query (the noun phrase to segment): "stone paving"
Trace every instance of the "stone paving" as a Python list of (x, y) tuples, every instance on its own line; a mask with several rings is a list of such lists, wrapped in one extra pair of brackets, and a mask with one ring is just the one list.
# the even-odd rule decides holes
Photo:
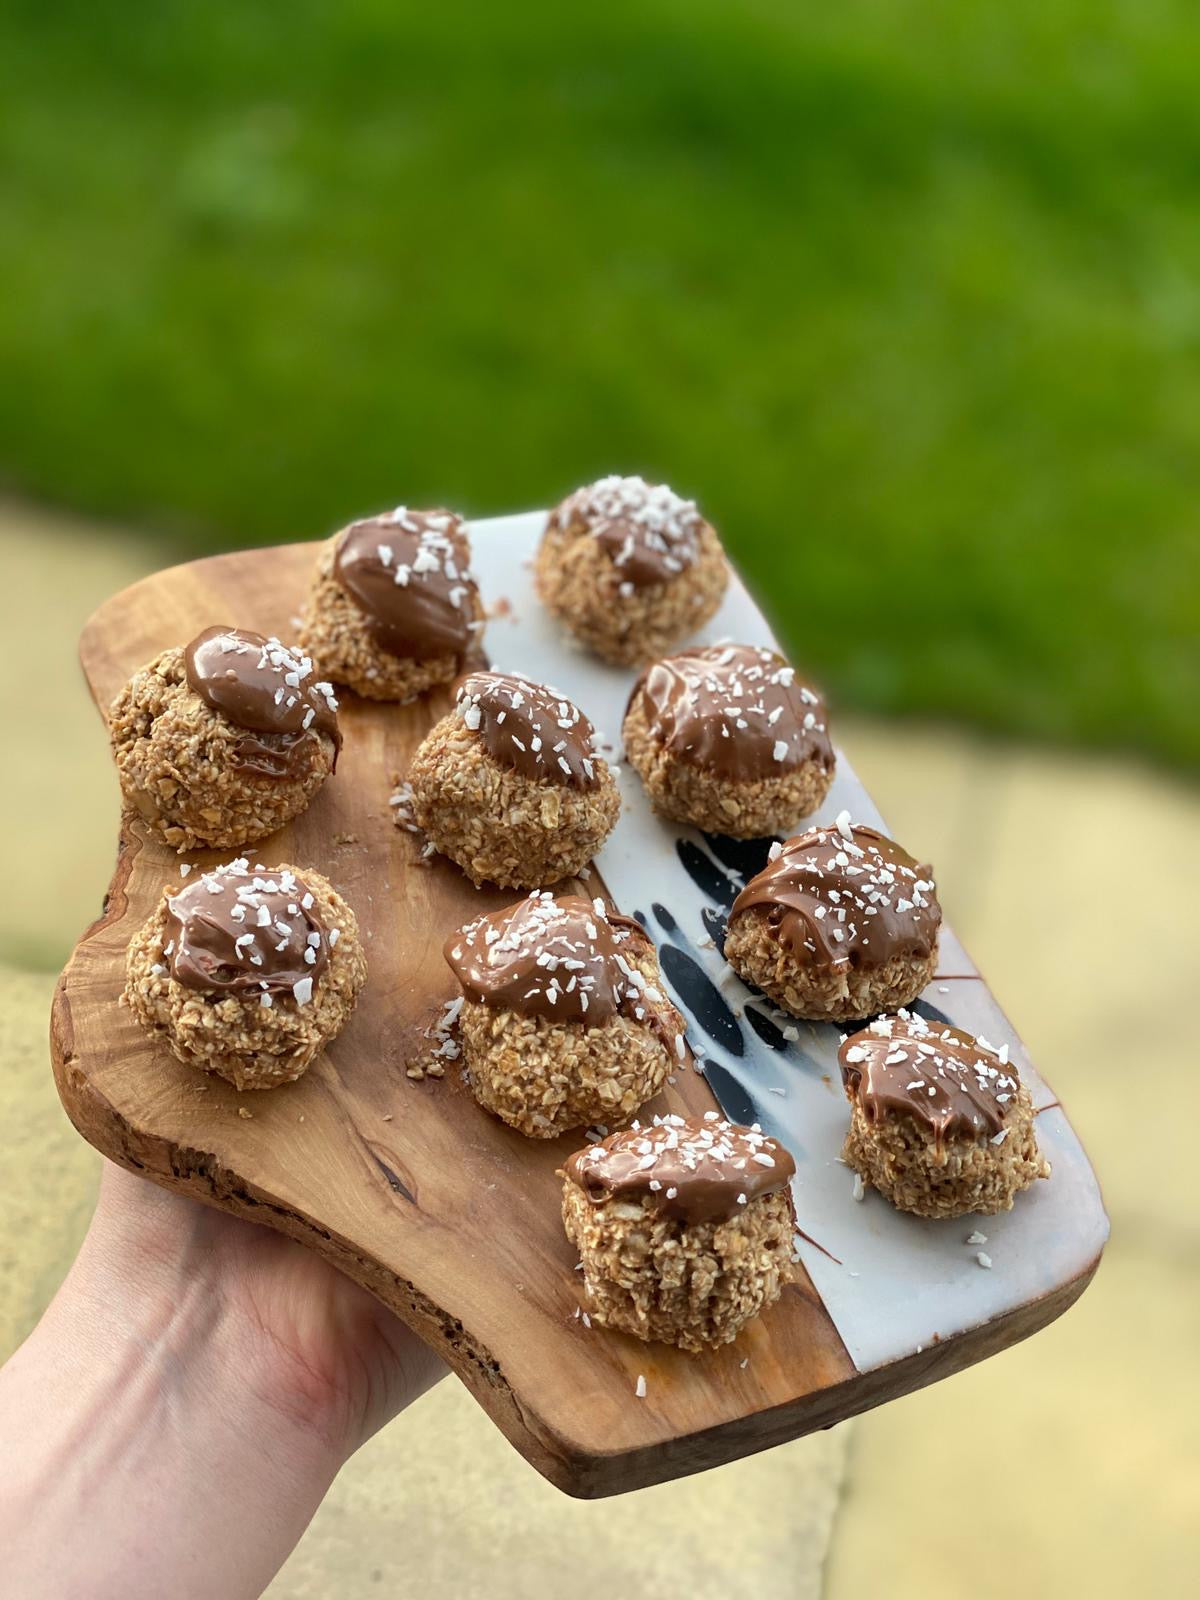
[(1080, 1302), (1052, 1327), (1000, 1357), (861, 1419), (854, 1434), (826, 1577), (826, 1600), (1033, 1596), (1086, 1595), (1092, 1600), (1191, 1597), (1200, 1568), (1200, 1173), (1191, 1141), (1200, 1120), (1200, 1051), (1183, 1016), (1197, 980), (1196, 904), (1200, 901), (1200, 797), (1194, 789), (1129, 765), (873, 727), (846, 735), (860, 771), (898, 836), (936, 861), (949, 915), (1071, 1116), (1099, 1173), (1114, 1231), (1098, 1274)]
[[(1200, 1411), (1194, 1367), (1200, 1340), (1200, 1178), (1190, 1145), (1200, 1106), (1195, 1047), (1180, 1020), (1195, 974), (1200, 796), (1184, 785), (1131, 766), (841, 718), (840, 735), (899, 839), (936, 864), (947, 910), (1067, 1107), (1099, 1170), (1115, 1232), (1096, 1282), (1066, 1318), (1014, 1351), (842, 1428), (695, 1479), (595, 1505), (567, 1501), (526, 1467), (456, 1384), (447, 1381), (352, 1460), (270, 1594), (273, 1600), (419, 1594), (435, 1583), (459, 1600), (567, 1588), (597, 1569), (631, 1597), (816, 1595), (833, 1526), (824, 1592), (830, 1598), (1055, 1595), (1075, 1587), (1094, 1597), (1191, 1595), (1200, 1561)], [(111, 863), (117, 805), (102, 735), (73, 663), (73, 637), (92, 606), (154, 564), (147, 546), (16, 507), (0, 510), (0, 552), (11, 580), (0, 597), (0, 649), (20, 685), (9, 723), (15, 760), (1, 800), (17, 909), (0, 934), (0, 1359), (24, 1335), (61, 1276), (88, 1218), (98, 1164), (57, 1108), (43, 1041), (53, 973), (99, 904)]]

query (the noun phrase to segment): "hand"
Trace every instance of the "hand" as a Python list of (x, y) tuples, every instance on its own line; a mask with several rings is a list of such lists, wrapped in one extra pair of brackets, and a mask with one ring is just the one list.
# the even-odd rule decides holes
[(342, 1463), (362, 1442), (442, 1375), (440, 1360), (374, 1298), (302, 1246), (270, 1231), (158, 1188), (106, 1164), (96, 1215), (77, 1260), (41, 1324), (0, 1375), (0, 1600), (161, 1596), (256, 1597), (295, 1543)]
[(245, 1382), (273, 1411), (327, 1441), (344, 1458), (446, 1372), (438, 1357), (374, 1297), (308, 1249), (276, 1232), (147, 1183), (106, 1161), (98, 1206), (84, 1251), (101, 1253), (108, 1269), (146, 1297), (175, 1296), (202, 1283), (212, 1313), (229, 1322)]

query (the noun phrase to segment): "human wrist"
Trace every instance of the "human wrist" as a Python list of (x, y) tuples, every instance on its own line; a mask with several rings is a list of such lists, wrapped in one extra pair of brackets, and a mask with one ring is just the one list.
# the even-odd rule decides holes
[(101, 1217), (45, 1318), (0, 1374), (0, 1414), (7, 1467), (0, 1505), (0, 1600), (36, 1594), (43, 1600), (86, 1593), (90, 1600), (168, 1593), (180, 1600), (218, 1595), (233, 1600), (260, 1594), (302, 1533), (354, 1441), (318, 1406), (311, 1418), (279, 1401), (279, 1381), (267, 1341), (214, 1278), (221, 1264), (187, 1245), (178, 1254), (107, 1238)]
[(149, 1426), (150, 1417), (133, 1414), (166, 1403), (191, 1432), (191, 1454), (199, 1471), (201, 1452), (236, 1446), (236, 1453), (258, 1472), (264, 1470), (286, 1490), (285, 1476), (331, 1478), (356, 1446), (343, 1417), (322, 1399), (305, 1408), (286, 1401), (283, 1359), (271, 1334), (220, 1281), (220, 1260), (205, 1260), (205, 1252), (190, 1247), (176, 1255), (123, 1240), (118, 1250), (91, 1236), (31, 1341), (36, 1351), (68, 1366), (74, 1386), (86, 1384), (119, 1412), (130, 1411), (129, 1422)]
[[(237, 1222), (189, 1199), (158, 1188), (117, 1169), (107, 1168), (96, 1213), (82, 1248), (45, 1320), (49, 1325), (61, 1314), (67, 1332), (86, 1351), (99, 1340), (141, 1351), (166, 1372), (202, 1373), (211, 1405), (226, 1404), (274, 1444), (286, 1444), (298, 1459), (335, 1471), (362, 1441), (361, 1407), (304, 1344), (296, 1324), (306, 1306), (322, 1303), (321, 1289), (280, 1274), (278, 1255), (287, 1253), (309, 1264), (309, 1253), (263, 1228)], [(275, 1280), (281, 1277), (292, 1292), (281, 1294)], [(352, 1340), (358, 1329), (339, 1330)], [(388, 1316), (371, 1300), (371, 1311)]]

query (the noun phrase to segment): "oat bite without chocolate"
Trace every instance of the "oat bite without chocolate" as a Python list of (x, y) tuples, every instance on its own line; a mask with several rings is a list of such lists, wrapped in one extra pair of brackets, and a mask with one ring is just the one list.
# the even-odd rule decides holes
[(535, 563), (535, 585), (544, 604), (577, 640), (603, 659), (617, 665), (640, 665), (678, 646), (717, 612), (728, 584), (728, 565), (716, 534), (695, 505), (664, 485), (647, 483), (643, 478), (611, 476), (577, 490), (550, 513)]
[(733, 1341), (748, 1322), (773, 1303), (794, 1274), (795, 1217), (789, 1183), (795, 1169), (789, 1152), (759, 1129), (732, 1124), (711, 1111), (700, 1118), (672, 1114), (610, 1136), (572, 1155), (564, 1168), (563, 1217), (567, 1235), (579, 1250), (589, 1317), (598, 1325), (697, 1352)]
[(354, 913), (325, 877), (309, 868), (255, 866), (240, 858), (168, 891), (128, 946), (123, 1001), (142, 1025), (165, 1041), (179, 1061), (220, 1075), (241, 1090), (267, 1088), (298, 1078), (348, 1021), (366, 976), (366, 964)]
[(470, 1086), (478, 1103), (530, 1138), (550, 1138), (570, 1129), (625, 1120), (661, 1089), (669, 1073), (684, 1060), (684, 1020), (665, 996), (654, 946), (640, 924), (595, 900), (569, 895), (557, 900), (545, 891), (468, 924), (447, 941), (444, 953), (464, 992), (458, 1027)]
[(473, 882), (525, 889), (547, 887), (579, 873), (610, 833), (620, 811), (619, 791), (607, 763), (596, 751), (596, 731), (581, 711), (557, 691), (516, 674), (475, 672), (459, 685), (454, 710), (435, 725), (416, 752), (408, 775), (413, 818), (435, 848), (456, 862)]

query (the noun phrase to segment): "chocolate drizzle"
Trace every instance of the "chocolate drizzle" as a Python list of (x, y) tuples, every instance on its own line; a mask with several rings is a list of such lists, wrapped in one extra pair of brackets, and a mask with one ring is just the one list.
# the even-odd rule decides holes
[(596, 1204), (622, 1198), (646, 1203), (667, 1216), (689, 1224), (728, 1220), (756, 1199), (784, 1188), (795, 1171), (794, 1161), (786, 1149), (754, 1127), (731, 1124), (714, 1111), (697, 1118), (670, 1114), (643, 1128), (638, 1123), (572, 1155), (565, 1164), (564, 1173)]
[(234, 748), (234, 768), (275, 778), (298, 775), (324, 735), (334, 743), (334, 769), (342, 741), (337, 718), (337, 702), (330, 683), (315, 681), (312, 659), (282, 645), (278, 639), (235, 628), (217, 626), (203, 631), (185, 647), (184, 660), (188, 685), (212, 711), (248, 733)]
[(168, 899), (164, 952), (171, 975), (185, 987), (211, 995), (239, 994), (268, 1006), (276, 995), (285, 995), (304, 1005), (311, 1000), (314, 982), (325, 969), (339, 930), (326, 928), (315, 907), (314, 896), (302, 879), (287, 869), (251, 869), (245, 858), (239, 858), (184, 885)]
[(649, 938), (637, 922), (606, 908), (603, 902), (568, 895), (557, 901), (545, 890), (469, 924), (448, 939), (443, 953), (469, 999), (496, 1009), (555, 1022), (599, 1026), (618, 1013), (653, 1026), (669, 1005), (663, 992), (637, 969), (632, 960), (653, 950)]
[(774, 777), (813, 760), (831, 771), (835, 756), (828, 736), (826, 707), (815, 691), (798, 681), (794, 670), (777, 652), (749, 645), (719, 644), (690, 649), (649, 665), (635, 686), (629, 705), (640, 699), (651, 735), (679, 758), (734, 783)]
[(586, 716), (557, 691), (516, 674), (474, 672), (460, 682), (456, 697), (457, 709), (468, 729), (476, 731), (492, 758), (529, 778), (589, 789), (599, 783), (599, 759), (594, 752), (595, 729)]
[(448, 656), (463, 661), (474, 643), (479, 623), (478, 589), (470, 570), (470, 550), (462, 519), (445, 510), (413, 511), (401, 506), (394, 511), (351, 524), (339, 537), (334, 566), (335, 577), (363, 614), (368, 631), (381, 649), (400, 659), (425, 660)]
[(665, 485), (651, 485), (639, 476), (624, 477), (612, 475), (580, 489), (563, 501), (550, 515), (550, 528), (566, 532), (579, 524), (610, 556), (623, 585), (632, 590), (666, 583), (696, 562), (699, 554), (699, 532), (704, 523), (694, 502), (683, 499)]
[(908, 1116), (929, 1127), (938, 1142), (954, 1136), (1002, 1138), (1007, 1116), (1019, 1092), (1019, 1078), (1008, 1060), (1007, 1046), (996, 1048), (955, 1027), (930, 1024), (920, 1016), (901, 1011), (897, 1016), (880, 1018), (844, 1041), (838, 1054), (847, 1095), (858, 1102), (869, 1122), (878, 1122), (894, 1115)]
[(931, 868), (914, 861), (902, 848), (870, 826), (850, 824), (844, 811), (832, 827), (813, 828), (788, 840), (769, 863), (739, 894), (731, 907), (730, 920), (754, 906), (765, 906), (780, 939), (803, 961), (876, 969), (895, 955), (926, 959), (935, 948), (941, 915)]

